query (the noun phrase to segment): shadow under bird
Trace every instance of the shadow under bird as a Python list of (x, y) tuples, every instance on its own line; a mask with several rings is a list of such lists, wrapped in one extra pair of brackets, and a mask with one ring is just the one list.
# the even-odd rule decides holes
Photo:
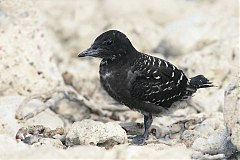
[(101, 58), (102, 60), (100, 64), (100, 80), (103, 87), (108, 93), (113, 98), (120, 103), (125, 105), (131, 109), (138, 111), (144, 115), (144, 125), (145, 129), (143, 135), (138, 135), (133, 138), (133, 144), (143, 144), (148, 137), (150, 128), (153, 120), (151, 116), (159, 116), (176, 107), (177, 102), (186, 100), (190, 97), (200, 88), (213, 87), (212, 83), (202, 75), (199, 75), (191, 78), (187, 78), (183, 71), (177, 68), (177, 67), (165, 60), (142, 53), (135, 49), (126, 35), (116, 30), (110, 30), (103, 33), (95, 39), (94, 43), (92, 44), (90, 48), (78, 54), (78, 57), (82, 57), (89, 56)]

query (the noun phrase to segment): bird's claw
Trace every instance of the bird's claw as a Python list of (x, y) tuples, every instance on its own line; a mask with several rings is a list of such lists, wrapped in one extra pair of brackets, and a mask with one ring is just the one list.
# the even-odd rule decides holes
[(133, 144), (142, 145), (145, 143), (146, 137), (143, 135), (138, 135), (132, 138), (132, 142)]

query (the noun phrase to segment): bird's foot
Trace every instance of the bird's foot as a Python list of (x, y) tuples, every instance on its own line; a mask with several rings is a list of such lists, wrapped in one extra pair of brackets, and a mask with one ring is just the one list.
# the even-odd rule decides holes
[(146, 139), (147, 139), (146, 136), (142, 135), (138, 135), (134, 137), (133, 136), (132, 142), (133, 144), (142, 145), (144, 144)]

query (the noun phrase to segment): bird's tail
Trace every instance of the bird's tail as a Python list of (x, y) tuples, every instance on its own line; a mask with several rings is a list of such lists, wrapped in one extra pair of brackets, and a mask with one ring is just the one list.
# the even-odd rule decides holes
[(188, 94), (192, 94), (196, 92), (197, 89), (203, 88), (214, 87), (214, 86), (207, 78), (202, 75), (198, 75), (189, 79), (189, 83), (187, 88), (188, 92)]

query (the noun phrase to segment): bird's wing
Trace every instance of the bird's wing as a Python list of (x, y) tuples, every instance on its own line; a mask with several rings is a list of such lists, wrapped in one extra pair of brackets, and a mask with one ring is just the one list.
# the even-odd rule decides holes
[(168, 108), (174, 102), (182, 98), (185, 94), (186, 88), (188, 81), (187, 77), (185, 76), (183, 72), (170, 63), (161, 59), (145, 55), (145, 57), (141, 57), (141, 59), (136, 62), (133, 66), (131, 70), (131, 76), (128, 88), (131, 95), (134, 97), (143, 101), (151, 103)]

